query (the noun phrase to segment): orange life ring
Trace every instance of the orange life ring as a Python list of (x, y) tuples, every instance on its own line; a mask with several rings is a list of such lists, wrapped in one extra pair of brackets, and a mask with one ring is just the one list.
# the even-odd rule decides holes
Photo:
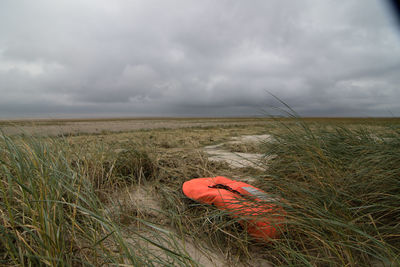
[(269, 241), (273, 238), (278, 237), (284, 218), (284, 211), (281, 206), (276, 205), (276, 200), (271, 198), (267, 193), (253, 186), (243, 182), (231, 180), (225, 177), (219, 176), (211, 178), (199, 178), (190, 180), (184, 183), (182, 189), (185, 195), (195, 201), (216, 206), (217, 208), (231, 212), (232, 216), (240, 218), (240, 223), (247, 228), (248, 233), (255, 238)]

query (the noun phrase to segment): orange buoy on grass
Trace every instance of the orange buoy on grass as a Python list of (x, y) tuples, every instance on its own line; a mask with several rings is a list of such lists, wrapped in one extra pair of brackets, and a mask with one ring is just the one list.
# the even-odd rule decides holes
[(231, 212), (232, 216), (240, 218), (240, 223), (247, 228), (248, 233), (254, 237), (268, 241), (272, 238), (278, 237), (279, 233), (279, 229), (283, 222), (284, 218), (284, 211), (281, 206), (276, 205), (276, 200), (272, 198), (264, 191), (246, 183), (229, 179), (225, 177), (218, 176), (211, 178), (199, 178), (190, 180), (184, 183), (182, 189), (185, 195), (195, 201), (206, 204), (215, 205), (217, 208)]

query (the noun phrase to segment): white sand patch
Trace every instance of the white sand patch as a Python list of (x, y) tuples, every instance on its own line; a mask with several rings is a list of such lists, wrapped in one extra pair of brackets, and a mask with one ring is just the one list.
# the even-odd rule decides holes
[(263, 134), (265, 135), (245, 135), (238, 137), (232, 137), (232, 140), (234, 141), (227, 142), (232, 144), (254, 142), (271, 142), (273, 141), (273, 137), (272, 136), (268, 134)]
[[(157, 226), (153, 229), (141, 226), (139, 231), (137, 221), (128, 217), (127, 225), (123, 232), (123, 237), (139, 254), (143, 253), (148, 255), (154, 259), (158, 257), (167, 261), (168, 255), (160, 246), (170, 250), (178, 252), (180, 254), (185, 254), (200, 266), (211, 267), (228, 266), (222, 253), (214, 251), (198, 244), (189, 238), (179, 236), (174, 230), (164, 226)], [(108, 206), (109, 215), (115, 217), (120, 217), (125, 215), (134, 216), (140, 215), (156, 217), (163, 223), (168, 220), (161, 210), (160, 199), (157, 198), (153, 188), (146, 186), (131, 186), (114, 194)], [(145, 237), (159, 245), (159, 247), (145, 240)], [(132, 233), (137, 231), (142, 237)], [(192, 263), (187, 261), (188, 267)]]
[[(234, 265), (226, 263), (224, 255), (220, 252), (201, 246), (190, 238), (182, 238), (176, 234), (173, 230), (168, 230), (165, 228), (161, 230), (157, 227), (160, 230), (143, 229), (139, 236), (135, 234), (133, 234), (129, 228), (125, 229), (124, 237), (128, 244), (137, 249), (140, 255), (142, 250), (149, 258), (166, 260), (172, 256), (167, 254), (165, 250), (171, 250), (181, 255), (185, 255), (188, 259), (182, 259), (183, 266), (201, 266), (208, 267), (231, 266), (241, 266), (237, 261)], [(160, 263), (154, 263), (154, 266), (165, 266)], [(153, 243), (147, 241), (144, 239), (150, 239)], [(132, 229), (133, 231), (137, 231), (137, 229)]]
[[(139, 248), (146, 252), (146, 254), (151, 253), (152, 257), (166, 260), (168, 256), (161, 247), (178, 253), (181, 255), (185, 255), (192, 260), (184, 260), (184, 266), (190, 266), (217, 267), (225, 266), (232, 267), (247, 267), (251, 266), (258, 267), (270, 267), (272, 266), (269, 261), (261, 258), (257, 258), (257, 254), (253, 256), (255, 257), (242, 263), (237, 257), (229, 257), (221, 251), (215, 250), (203, 243), (200, 243), (188, 237), (181, 237), (173, 230), (164, 227), (162, 230), (158, 230), (152, 231), (148, 229), (143, 230), (140, 235), (151, 240), (159, 246), (155, 245), (136, 235), (131, 233), (128, 228), (124, 234), (125, 239), (132, 247)], [(154, 266), (164, 266), (159, 264)]]
[[(222, 144), (212, 145), (204, 147), (204, 150), (210, 155), (208, 159), (210, 161), (222, 161), (227, 163), (233, 168), (237, 168), (250, 167), (262, 170), (266, 169), (268, 161), (274, 157), (266, 157), (262, 154), (252, 153), (248, 153), (232, 152), (219, 148), (224, 145)], [(271, 135), (266, 134), (264, 135), (248, 135), (237, 137), (233, 137), (234, 140), (226, 143), (240, 144), (248, 142), (272, 142), (273, 140)]]
[(213, 149), (215, 150), (206, 149), (206, 152), (211, 155), (208, 159), (210, 161), (223, 161), (229, 164), (232, 168), (236, 168), (251, 167), (263, 170), (265, 169), (262, 164), (261, 162), (263, 158), (263, 154), (245, 153), (236, 153), (223, 150)]

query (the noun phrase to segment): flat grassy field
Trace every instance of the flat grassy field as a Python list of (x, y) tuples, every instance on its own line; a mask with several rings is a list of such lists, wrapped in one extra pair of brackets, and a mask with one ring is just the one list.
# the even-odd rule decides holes
[(189, 127), (226, 126), (224, 125), (252, 125), (258, 123), (262, 123), (263, 119), (253, 118), (115, 118), (113, 119), (67, 119), (57, 120), (53, 119), (31, 120), (0, 120), (0, 127), (4, 133), (13, 135), (16, 134), (41, 135), (54, 136), (59, 135), (82, 134), (97, 134), (101, 133), (105, 134), (109, 132), (119, 132), (139, 130), (184, 128)]
[[(400, 118), (367, 119), (351, 118), (307, 118), (301, 119), (231, 118), (153, 119), (44, 120), (34, 121), (1, 121), (0, 160), (0, 265), (23, 266), (100, 266), (104, 265), (141, 266), (400, 266)], [(266, 242), (252, 239), (237, 219), (211, 206), (199, 204), (185, 197), (181, 190), (183, 182), (193, 178), (222, 176), (247, 182), (275, 196), (275, 204), (285, 209), (285, 221), (279, 238)]]

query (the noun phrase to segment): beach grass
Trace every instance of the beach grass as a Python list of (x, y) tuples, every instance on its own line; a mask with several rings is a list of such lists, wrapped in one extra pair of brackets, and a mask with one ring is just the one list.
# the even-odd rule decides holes
[[(274, 124), (269, 119), (265, 124), (220, 126), (145, 130), (127, 132), (50, 137), (33, 137), (28, 134), (9, 136), (3, 134), (0, 141), (0, 265), (25, 266), (91, 266), (114, 265), (141, 266), (196, 266), (205, 265), (252, 266), (255, 259), (264, 264), (280, 266), (395, 266), (400, 264), (400, 134), (399, 119), (286, 119), (278, 118)], [(281, 226), (282, 236), (269, 242), (261, 242), (250, 237), (238, 218), (233, 218), (229, 213), (187, 199), (181, 191), (182, 183), (193, 178), (218, 175), (241, 179), (251, 179), (251, 183), (276, 197), (274, 204), (285, 209), (285, 223)], [(258, 145), (254, 143), (222, 146), (235, 152), (263, 153), (268, 159), (264, 170), (231, 167), (226, 163), (209, 161), (203, 146), (227, 142), (230, 137), (251, 134), (268, 134), (272, 137)]]
[(328, 130), (323, 124), (311, 125), (306, 121), (296, 117), (291, 125), (282, 125), (280, 134), (274, 134), (274, 142), (264, 143), (266, 155), (276, 156), (269, 162), (268, 171), (270, 179), (266, 181), (258, 181), (264, 190), (276, 193), (284, 199), (283, 206), (287, 213), (286, 230), (281, 241), (273, 243), (277, 253), (275, 260), (278, 265), (339, 266), (369, 266), (377, 263), (383, 266), (395, 266), (399, 264), (400, 241), (400, 129), (398, 125), (386, 125), (386, 129), (381, 129), (380, 134), (364, 126), (349, 127), (344, 125), (331, 125)]

